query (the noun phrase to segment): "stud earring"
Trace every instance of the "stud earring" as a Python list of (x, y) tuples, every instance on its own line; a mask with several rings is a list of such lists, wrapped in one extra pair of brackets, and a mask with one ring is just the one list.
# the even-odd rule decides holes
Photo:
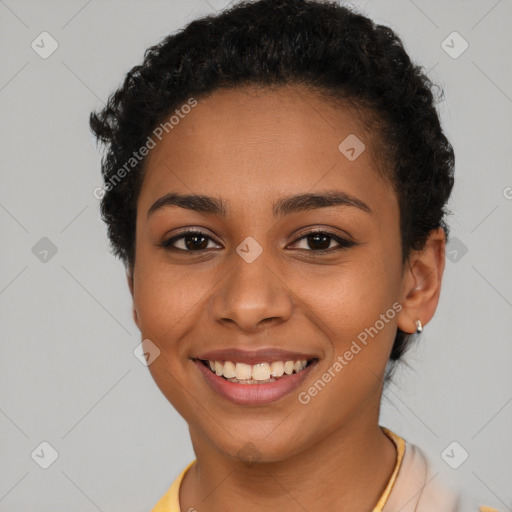
[(417, 319), (415, 322), (416, 328), (416, 333), (418, 334), (422, 332), (423, 328), (423, 326), (421, 320)]

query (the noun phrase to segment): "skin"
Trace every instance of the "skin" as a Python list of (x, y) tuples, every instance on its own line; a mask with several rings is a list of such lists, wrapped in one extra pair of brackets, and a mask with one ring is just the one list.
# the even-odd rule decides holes
[[(144, 339), (150, 339), (162, 353), (148, 368), (159, 388), (188, 423), (197, 462), (184, 477), (180, 493), (181, 510), (218, 511), (372, 510), (388, 482), (396, 461), (396, 448), (377, 425), (383, 379), (397, 327), (412, 334), (418, 317), (424, 325), (432, 318), (438, 303), (445, 258), (445, 236), (442, 228), (432, 232), (424, 251), (414, 253), (402, 267), (398, 200), (390, 184), (377, 171), (375, 134), (367, 133), (357, 111), (332, 103), (295, 85), (270, 90), (244, 89), (217, 91), (202, 101), (147, 155), (146, 172), (138, 201), (135, 266), (126, 275), (133, 298), (133, 317)], [(228, 402), (209, 388), (191, 358), (209, 350), (231, 347), (250, 349), (272, 347), (317, 354), (319, 362), (298, 390), (275, 402), (262, 406), (241, 406)], [(368, 204), (371, 214), (351, 206), (333, 206), (292, 213), (276, 220), (272, 214), (272, 202), (287, 195), (335, 190), (347, 193)], [(374, 323), (396, 302), (403, 308), (307, 405), (300, 404), (296, 393), (306, 390), (343, 355), (361, 332)], [(169, 192), (203, 194), (224, 200), (226, 217), (169, 206), (148, 214), (151, 204)], [(159, 245), (186, 226), (201, 229), (209, 238), (206, 252), (173, 252)], [(355, 246), (314, 256), (317, 246), (303, 236), (316, 227), (357, 242)], [(355, 161), (349, 161), (337, 148), (349, 134), (356, 134), (367, 148)], [(249, 235), (264, 249), (256, 260), (247, 264), (235, 249)], [(331, 249), (339, 246), (335, 239), (327, 239)], [(184, 249), (183, 238), (174, 245)]]

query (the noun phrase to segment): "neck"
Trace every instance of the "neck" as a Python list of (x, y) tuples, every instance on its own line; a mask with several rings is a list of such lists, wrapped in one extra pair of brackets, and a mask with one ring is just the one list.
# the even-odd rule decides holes
[(213, 512), (223, 510), (309, 511), (354, 509), (359, 510), (373, 510), (388, 482), (396, 463), (396, 450), (394, 444), (378, 426), (377, 421), (366, 425), (357, 423), (334, 430), (320, 441), (296, 454), (277, 462), (263, 462), (247, 463), (229, 457), (213, 448), (191, 432), (197, 463), (192, 466), (183, 480), (180, 492), (181, 511), (196, 510), (203, 512)]

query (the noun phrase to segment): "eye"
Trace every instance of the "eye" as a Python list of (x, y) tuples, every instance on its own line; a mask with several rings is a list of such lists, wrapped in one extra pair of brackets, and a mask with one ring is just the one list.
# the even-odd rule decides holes
[[(190, 230), (162, 242), (161, 246), (168, 250), (172, 250), (188, 252), (198, 252), (214, 248), (219, 248), (208, 235), (200, 231)], [(213, 247), (208, 244), (213, 243)]]
[[(309, 252), (316, 253), (331, 252), (351, 247), (359, 244), (330, 232), (324, 231), (311, 231), (301, 237), (291, 244), (291, 248), (297, 248)], [(189, 230), (164, 241), (160, 245), (168, 250), (187, 252), (199, 252), (211, 249), (220, 248), (220, 246), (214, 242), (210, 236), (203, 232), (198, 230)], [(333, 242), (338, 245), (332, 246)]]
[[(351, 247), (357, 245), (357, 243), (347, 239), (343, 238), (336, 234), (324, 231), (312, 231), (303, 236), (293, 243), (292, 246), (296, 246), (302, 242), (303, 247), (294, 247), (311, 252), (330, 252)], [(332, 247), (331, 245), (333, 241), (339, 245)]]

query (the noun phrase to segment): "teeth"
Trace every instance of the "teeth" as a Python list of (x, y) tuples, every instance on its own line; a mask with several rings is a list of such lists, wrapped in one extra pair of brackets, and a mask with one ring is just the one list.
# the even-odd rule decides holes
[(289, 375), (293, 373), (294, 367), (294, 361), (286, 361), (284, 364), (284, 373), (288, 374)]
[(234, 378), (236, 375), (236, 366), (233, 362), (229, 361), (224, 362), (223, 371), (223, 376), (227, 378)]
[(252, 377), (254, 380), (261, 381), (266, 380), (270, 378), (270, 367), (269, 363), (259, 363), (261, 364), (257, 364), (252, 367)]
[(281, 377), (284, 373), (284, 363), (280, 361), (275, 361), (270, 364), (270, 373), (272, 377)]
[(235, 377), (239, 380), (247, 380), (251, 378), (252, 374), (252, 366), (244, 363), (236, 363)]
[(290, 376), (293, 372), (297, 373), (305, 368), (307, 364), (307, 360), (299, 360), (281, 361), (265, 362), (252, 365), (237, 362), (227, 361), (207, 361), (212, 372), (219, 376), (238, 382), (243, 381), (250, 383), (268, 381), (272, 382), (286, 374)]

